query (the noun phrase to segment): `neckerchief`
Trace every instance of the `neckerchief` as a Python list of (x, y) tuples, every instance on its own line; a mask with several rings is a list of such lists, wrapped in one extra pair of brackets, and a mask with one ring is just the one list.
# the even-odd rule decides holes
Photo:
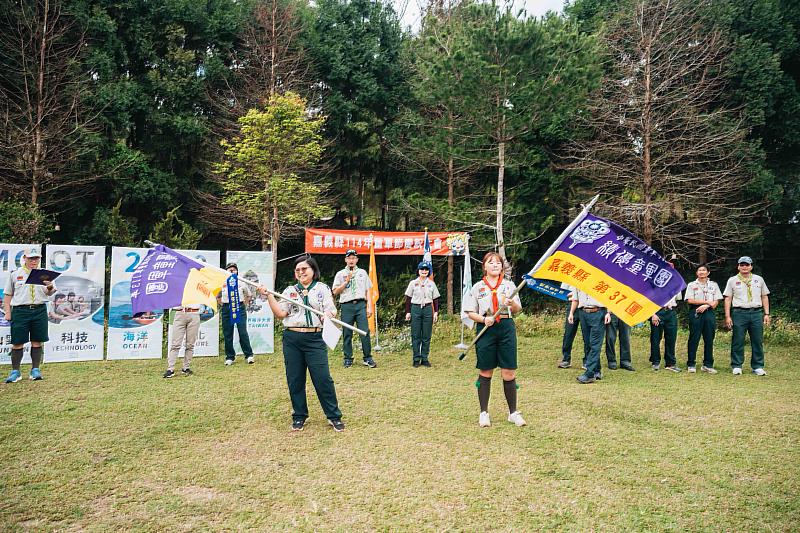
[[(31, 298), (31, 303), (35, 305), (35, 288), (33, 284), (28, 285)], [(26, 266), (22, 266), (23, 270), (28, 273), (28, 277), (30, 275), (31, 271)]]
[[(492, 301), (493, 315), (496, 314), (499, 308), (499, 300), (497, 294), (497, 290), (500, 286), (503, 280), (502, 276), (498, 276), (496, 286), (492, 287), (485, 275), (482, 280), (487, 287), (491, 290), (492, 297)], [(497, 321), (499, 322), (501, 318), (500, 316), (497, 316)]]
[(747, 281), (741, 274), (737, 274), (737, 278), (739, 278), (745, 285), (747, 290), (748, 302), (752, 302), (752, 289), (751, 285), (753, 278), (752, 273)]
[[(308, 287), (309, 288), (304, 288), (301, 283), (296, 284), (296, 288), (300, 294), (303, 298), (303, 303), (307, 306), (311, 306), (308, 295), (311, 289), (314, 288), (318, 281), (314, 280)], [(313, 321), (312, 312), (305, 308), (306, 327), (313, 327)]]

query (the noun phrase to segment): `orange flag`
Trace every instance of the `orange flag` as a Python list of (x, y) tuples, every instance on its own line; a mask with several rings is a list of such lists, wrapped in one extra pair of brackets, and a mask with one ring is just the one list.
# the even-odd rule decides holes
[(374, 335), (376, 330), (377, 320), (377, 302), (379, 298), (379, 294), (377, 273), (374, 249), (374, 244), (371, 244), (370, 249), (369, 274), (369, 278), (371, 282), (371, 287), (369, 291), (370, 298), (373, 306), (373, 313), (368, 319), (369, 331)]

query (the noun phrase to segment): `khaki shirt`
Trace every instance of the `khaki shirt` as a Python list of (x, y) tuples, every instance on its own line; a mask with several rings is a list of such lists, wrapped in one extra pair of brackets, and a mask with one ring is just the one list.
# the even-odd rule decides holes
[[(240, 305), (245, 305), (245, 298), (252, 298), (253, 292), (249, 285), (242, 282), (241, 279), (237, 279), (238, 287), (239, 299)], [(230, 304), (228, 291), (227, 284), (224, 284), (220, 292), (221, 300), (220, 298), (221, 303), (226, 304)]]
[(605, 305), (599, 302), (582, 291), (575, 289), (571, 294), (570, 301), (578, 301), (578, 308), (591, 307), (606, 307)]
[[(282, 321), (284, 327), (322, 327), (322, 321), (320, 316), (315, 313), (306, 310), (296, 305), (284, 298), (278, 300), (281, 309), (289, 314)], [(308, 291), (308, 295), (309, 305), (313, 308), (323, 312), (330, 312), (335, 315), (336, 309), (331, 290), (325, 283), (317, 282)], [(294, 302), (303, 303), (303, 294), (298, 290), (297, 285), (290, 285), (283, 291), (282, 295)]]
[(419, 278), (416, 278), (410, 282), (405, 292), (405, 295), (411, 298), (411, 304), (421, 305), (423, 306), (432, 303), (434, 299), (439, 298), (440, 294), (434, 282), (427, 278), (424, 281), (420, 282)]
[[(492, 316), (494, 312), (492, 301), (492, 291), (482, 278), (478, 283), (474, 284), (470, 290), (465, 296), (462, 308), (464, 312), (474, 312), (482, 316)], [(497, 289), (498, 304), (502, 306), (503, 297), (509, 297), (516, 290), (516, 286), (509, 280), (503, 279), (500, 285)], [(520, 298), (517, 293), (512, 300), (521, 306)], [(508, 309), (502, 313), (506, 313), (511, 314)]]
[(45, 304), (50, 301), (51, 296), (55, 294), (55, 283), (53, 283), (53, 292), (48, 294), (46, 287), (42, 285), (25, 285), (30, 271), (24, 266), (10, 273), (4, 289), (4, 299), (12, 296), (10, 306)]
[[(372, 284), (367, 271), (356, 267), (350, 280), (339, 295), (339, 302), (342, 303), (360, 299), (366, 299), (367, 290), (371, 288)], [(349, 268), (345, 268), (338, 272), (334, 279), (333, 286), (336, 287), (342, 286), (349, 272)]]
[(761, 296), (770, 294), (769, 290), (761, 276), (751, 274), (750, 278), (751, 295), (748, 299), (747, 284), (737, 275), (728, 279), (724, 293), (724, 297), (732, 297), (732, 308), (753, 308), (762, 307)]
[(677, 305), (677, 301), (682, 299), (681, 294), (680, 292), (677, 294), (669, 301), (662, 307), (666, 308), (673, 309), (678, 306)]
[(698, 279), (689, 283), (687, 286), (685, 294), (685, 299), (708, 301), (721, 300), (723, 296), (717, 283), (708, 279), (704, 285)]

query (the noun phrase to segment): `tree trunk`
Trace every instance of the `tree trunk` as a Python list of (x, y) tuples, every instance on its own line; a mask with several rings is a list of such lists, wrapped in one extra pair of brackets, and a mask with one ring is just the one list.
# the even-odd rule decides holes
[(503, 230), (504, 186), (505, 154), (505, 143), (501, 141), (498, 145), (498, 170), (497, 193), (496, 222), (496, 236), (498, 244), (498, 252), (505, 263), (507, 262), (506, 257)]
[(44, 158), (44, 150), (42, 138), (42, 131), (44, 115), (45, 69), (46, 52), (48, 47), (49, 0), (45, 0), (43, 8), (42, 21), (42, 29), (39, 47), (39, 58), (37, 82), (36, 107), (36, 121), (34, 125), (34, 150), (32, 156), (32, 173), (31, 204), (37, 205), (39, 184), (43, 182), (43, 174), (45, 170), (42, 166), (42, 162)]
[(280, 234), (280, 225), (278, 215), (278, 207), (276, 204), (273, 208), (272, 229), (272, 240), (271, 244), (272, 258), (272, 285), (274, 289), (277, 272), (278, 256), (278, 245)]
[(644, 240), (652, 246), (654, 237), (653, 215), (655, 210), (653, 203), (655, 199), (651, 162), (651, 130), (652, 80), (651, 49), (647, 45), (645, 55), (644, 100), (643, 104), (642, 121), (643, 135), (642, 139), (643, 175), (643, 190), (642, 198), (644, 206), (642, 223)]

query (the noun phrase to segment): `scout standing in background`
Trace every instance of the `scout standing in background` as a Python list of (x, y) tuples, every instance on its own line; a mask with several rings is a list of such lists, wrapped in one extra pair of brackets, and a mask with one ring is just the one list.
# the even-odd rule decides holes
[(271, 294), (264, 291), (275, 318), (284, 320), (283, 349), (286, 377), (292, 405), (292, 431), (302, 431), (308, 416), (308, 407), (306, 395), (306, 371), (309, 373), (320, 403), (330, 425), (338, 432), (344, 431), (345, 426), (342, 421), (333, 380), (329, 371), (327, 347), (322, 337), (323, 320), (319, 315), (292, 304), (292, 300), (321, 311), (328, 318), (336, 316), (336, 308), (330, 288), (319, 280), (319, 268), (315, 260), (309, 256), (301, 256), (295, 262), (295, 277), (298, 283), (288, 286), (282, 293), (284, 297), (279, 301)]
[[(484, 328), (489, 328), (478, 340), (476, 345), (478, 377), (476, 384), (480, 408), (479, 423), (480, 427), (487, 427), (491, 425), (488, 409), (492, 376), (495, 368), (500, 367), (504, 391), (509, 410), (508, 421), (520, 427), (526, 424), (517, 408), (517, 385), (516, 380), (517, 358), (517, 344), (516, 331), (512, 314), (521, 311), (521, 304), (518, 294), (510, 298), (516, 289), (515, 285), (503, 277), (503, 261), (500, 255), (494, 252), (490, 252), (485, 255), (482, 263), (484, 275), (481, 281), (475, 284), (466, 296), (462, 308), (477, 325), (476, 334), (480, 334)], [(500, 308), (504, 308), (495, 320), (494, 315)]]
[(405, 321), (411, 321), (413, 367), (423, 366), (430, 367), (429, 355), (432, 326), (438, 318), (439, 300), (440, 294), (435, 284), (429, 277), (432, 270), (431, 264), (423, 261), (418, 264), (418, 277), (410, 282), (405, 292), (406, 300), (405, 308), (406, 310)]
[(689, 283), (686, 288), (685, 299), (689, 306), (689, 337), (687, 345), (687, 368), (689, 373), (696, 373), (696, 355), (701, 336), (704, 344), (703, 363), (700, 371), (715, 375), (713, 352), (713, 341), (715, 336), (716, 322), (715, 309), (723, 296), (716, 282), (709, 280), (710, 271), (707, 265), (702, 264), (696, 269), (697, 279)]
[(32, 248), (25, 251), (23, 258), (23, 266), (11, 272), (5, 286), (3, 301), (5, 317), (10, 323), (12, 349), (11, 354), (12, 371), (4, 383), (14, 383), (21, 380), (20, 366), (22, 361), (24, 344), (30, 341), (32, 365), (29, 380), (42, 380), (40, 368), (43, 352), (42, 344), (48, 341), (48, 320), (47, 303), (56, 290), (54, 282), (44, 281), (44, 285), (26, 285), (30, 271), (39, 267), (41, 254), (37, 248)]
[(665, 369), (678, 373), (682, 371), (677, 365), (675, 352), (677, 337), (678, 325), (676, 308), (678, 300), (682, 299), (679, 293), (655, 314), (651, 317), (650, 334), (650, 361), (652, 365), (652, 369), (656, 371), (660, 369), (661, 358), (660, 347), (662, 335), (664, 339), (664, 355)]
[(571, 356), (573, 344), (580, 324), (576, 321), (570, 323), (568, 319), (571, 308), (571, 300), (575, 290), (573, 287), (563, 282), (560, 288), (564, 290), (570, 291), (568, 297), (565, 308), (564, 331), (562, 339), (562, 358), (557, 368), (567, 369), (571, 367)]
[[(217, 297), (221, 306), (220, 311), (225, 353), (225, 365), (229, 366), (235, 363), (236, 352), (234, 346), (234, 328), (238, 329), (240, 344), (248, 364), (254, 364), (254, 357), (247, 329), (247, 314), (246, 309), (251, 298), (250, 291), (241, 284), (237, 284), (239, 303), (237, 324), (232, 323), (229, 289), (227, 285), (223, 287)], [(238, 267), (236, 263), (228, 263), (225, 268), (230, 274), (238, 276)]]
[(573, 293), (568, 322), (574, 324), (576, 310), (578, 311), (581, 330), (584, 342), (584, 367), (585, 372), (577, 377), (577, 381), (583, 384), (589, 384), (601, 379), (600, 353), (605, 335), (605, 325), (611, 321), (611, 315), (602, 304), (582, 291), (576, 289)]
[(763, 327), (770, 324), (769, 290), (762, 277), (752, 273), (753, 260), (747, 256), (743, 256), (738, 261), (738, 275), (730, 278), (727, 282), (724, 294), (725, 321), (728, 328), (732, 328), (731, 357), (732, 371), (734, 375), (741, 375), (744, 361), (744, 349), (745, 333), (749, 333), (751, 345), (751, 366), (753, 373), (759, 376), (763, 376), (767, 374), (764, 369), (763, 334)]
[(613, 370), (618, 368), (616, 358), (615, 347), (617, 338), (619, 338), (619, 367), (629, 371), (636, 371), (632, 365), (630, 336), (631, 338), (631, 327), (611, 312), (611, 318), (605, 327), (605, 351), (608, 363), (608, 369)]
[(185, 339), (185, 349), (181, 373), (185, 376), (190, 376), (194, 372), (189, 368), (193, 357), (194, 349), (200, 326), (200, 305), (195, 306), (183, 307), (174, 307), (175, 313), (173, 318), (172, 331), (172, 340), (168, 354), (168, 366), (163, 378), (171, 378), (175, 375), (174, 370), (178, 355)]
[[(341, 305), (341, 320), (348, 324), (354, 325), (368, 333), (361, 337), (361, 342), (363, 358), (363, 364), (371, 368), (376, 368), (377, 364), (371, 356), (371, 343), (368, 325), (368, 319), (372, 314), (373, 306), (371, 301), (369, 289), (373, 286), (367, 272), (357, 267), (358, 257), (356, 250), (350, 249), (345, 254), (345, 260), (347, 267), (337, 273), (334, 279), (332, 291), (335, 296), (339, 296), (339, 301)], [(352, 343), (353, 331), (344, 327), (343, 336), (344, 368), (350, 368), (353, 363), (353, 352)]]

